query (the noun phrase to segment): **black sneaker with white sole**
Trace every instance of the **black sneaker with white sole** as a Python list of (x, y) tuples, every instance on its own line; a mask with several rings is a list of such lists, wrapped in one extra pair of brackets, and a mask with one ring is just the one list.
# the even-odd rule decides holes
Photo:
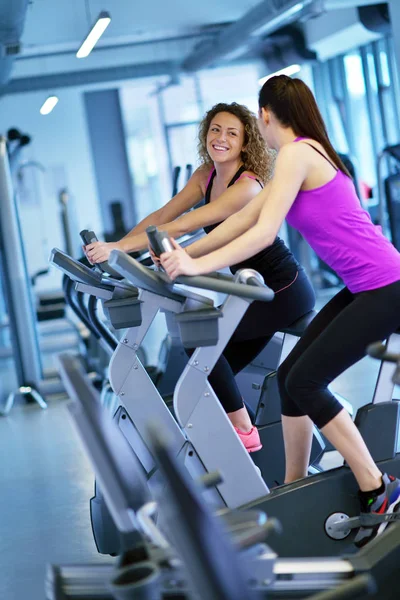
[[(369, 494), (359, 492), (359, 497), (361, 508), (361, 514), (377, 514), (375, 515), (391, 514), (397, 511), (400, 507), (400, 480), (390, 475), (384, 474), (382, 480), (384, 488), (382, 491), (378, 490)], [(374, 526), (369, 527), (361, 526), (354, 540), (355, 545), (360, 548), (373, 539), (384, 532), (390, 522), (386, 521)]]

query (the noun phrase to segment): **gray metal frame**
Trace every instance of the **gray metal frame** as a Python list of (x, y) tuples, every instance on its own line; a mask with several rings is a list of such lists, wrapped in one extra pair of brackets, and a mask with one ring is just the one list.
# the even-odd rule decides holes
[[(217, 487), (227, 506), (233, 508), (268, 493), (269, 489), (260, 476), (251, 458), (235, 432), (225, 412), (208, 382), (208, 377), (248, 307), (250, 301), (229, 295), (221, 307), (223, 318), (219, 320), (219, 341), (215, 346), (196, 349), (176, 386), (174, 396), (174, 407), (176, 418), (209, 472), (219, 470), (224, 481)], [(237, 477), (238, 472), (246, 472), (246, 484), (244, 487), (242, 478)]]
[(176, 454), (180, 453), (186, 441), (185, 437), (138, 357), (137, 352), (145, 337), (157, 313), (161, 310), (177, 313), (181, 311), (181, 304), (177, 301), (159, 296), (147, 291), (139, 290), (139, 299), (142, 303), (142, 324), (136, 328), (131, 328), (126, 331), (110, 361), (109, 372), (110, 383), (114, 391), (119, 397), (122, 404), (126, 409), (135, 427), (146, 445), (150, 443), (148, 431), (148, 423), (155, 419), (157, 424), (166, 433)]
[[(134, 432), (128, 429), (126, 433), (129, 442), (137, 455), (150, 478), (156, 473), (154, 460), (149, 450), (151, 443), (149, 432), (149, 424), (153, 422), (164, 432), (175, 454), (181, 463), (186, 467), (194, 478), (206, 474), (207, 470), (202, 459), (200, 459), (197, 452), (188, 441), (183, 430), (179, 426), (141, 362), (137, 353), (158, 311), (164, 312), (168, 321), (173, 315), (181, 312), (194, 302), (198, 309), (201, 297), (186, 290), (179, 296), (177, 291), (173, 292), (176, 299), (163, 297), (147, 290), (138, 290), (142, 311), (142, 322), (139, 327), (129, 328), (122, 337), (111, 359), (109, 369), (109, 378), (113, 391), (119, 397), (120, 403), (126, 410), (134, 427)], [(219, 507), (225, 506), (219, 493), (214, 490), (208, 490), (207, 495), (210, 503)], [(207, 306), (210, 302), (208, 298), (203, 298)]]

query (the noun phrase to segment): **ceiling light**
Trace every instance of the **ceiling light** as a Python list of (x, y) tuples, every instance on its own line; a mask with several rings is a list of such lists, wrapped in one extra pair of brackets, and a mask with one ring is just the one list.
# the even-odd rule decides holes
[(291, 76), (297, 73), (301, 70), (301, 66), (297, 64), (292, 65), (277, 71), (267, 76), (260, 79), (259, 80), (259, 85), (262, 86), (266, 81), (272, 77), (280, 75), (284, 75)]
[(46, 115), (50, 113), (54, 108), (58, 102), (59, 100), (57, 96), (53, 95), (50, 95), (45, 101), (40, 109), (40, 113), (43, 115)]
[(109, 24), (111, 20), (110, 14), (106, 11), (102, 11), (97, 18), (96, 22), (91, 29), (76, 54), (77, 58), (84, 58), (88, 56), (102, 35)]

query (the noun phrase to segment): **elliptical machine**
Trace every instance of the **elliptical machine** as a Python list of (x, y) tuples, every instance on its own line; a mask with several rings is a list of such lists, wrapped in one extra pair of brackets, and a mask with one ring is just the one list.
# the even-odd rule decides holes
[[(231, 508), (257, 508), (279, 519), (283, 526), (284, 534), (274, 538), (271, 544), (280, 556), (310, 556), (317, 550), (322, 557), (347, 552), (354, 552), (355, 548), (352, 543), (355, 530), (359, 528), (361, 521), (351, 518), (359, 513), (356, 480), (346, 465), (270, 490), (265, 485), (262, 491), (259, 486), (252, 486), (248, 479), (253, 472), (252, 462), (242, 462), (241, 449), (232, 442), (236, 434), (219, 412), (219, 404), (206, 379), (227, 342), (226, 335), (221, 328), (219, 341), (212, 349), (198, 348), (191, 357), (177, 385), (174, 396), (174, 408), (177, 419), (185, 433), (208, 470), (220, 469), (223, 483), (217, 487), (226, 505)], [(393, 368), (389, 363), (382, 363), (372, 402), (358, 410), (355, 421), (374, 459), (382, 471), (400, 477), (400, 455), (398, 451), (399, 417), (399, 401), (392, 400), (394, 385), (391, 380)], [(109, 262), (129, 279), (129, 257), (113, 250)], [(387, 342), (387, 351), (392, 352), (400, 351), (400, 331), (393, 333)], [(224, 306), (225, 318), (220, 322), (221, 326), (229, 319), (235, 309), (232, 299), (228, 298)], [(161, 235), (160, 244), (165, 252), (171, 249), (170, 242)], [(192, 311), (192, 321), (199, 321), (201, 315)], [(388, 518), (386, 514), (376, 517), (382, 521)], [(184, 283), (188, 278), (178, 278)], [(203, 435), (208, 429), (209, 435)]]
[[(151, 486), (159, 480), (153, 457), (149, 451), (147, 425), (149, 419), (156, 418), (163, 430), (168, 432), (180, 462), (185, 465), (194, 478), (207, 472), (202, 462), (171, 414), (140, 361), (139, 355), (140, 345), (152, 321), (159, 310), (164, 310), (168, 319), (188, 308), (203, 308), (206, 312), (214, 310), (212, 302), (207, 298), (165, 283), (161, 276), (126, 256), (135, 265), (147, 283), (138, 290), (127, 283), (104, 277), (67, 256), (59, 250), (53, 250), (51, 262), (76, 281), (79, 288), (102, 298), (105, 308), (114, 327), (129, 327), (120, 341), (110, 364), (110, 380), (122, 403), (115, 415), (114, 419), (134, 450), (147, 474)], [(97, 493), (91, 504), (92, 519), (97, 547), (103, 553), (121, 553), (121, 542), (112, 525), (101, 497)], [(249, 299), (272, 298), (272, 292), (265, 288), (252, 287), (233, 282), (233, 278), (227, 277), (222, 288), (218, 279), (210, 281), (216, 291), (232, 291), (240, 295), (246, 292)], [(215, 506), (225, 506), (217, 490), (211, 490), (207, 493), (209, 501)], [(264, 489), (264, 484), (253, 466), (254, 485), (260, 485), (260, 489)], [(244, 453), (243, 459), (252, 463), (248, 454)], [(127, 291), (121, 296), (123, 287)], [(242, 445), (236, 437), (235, 443)]]

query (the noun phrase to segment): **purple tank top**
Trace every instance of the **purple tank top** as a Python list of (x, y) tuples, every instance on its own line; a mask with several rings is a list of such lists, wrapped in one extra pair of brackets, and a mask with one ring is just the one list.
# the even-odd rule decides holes
[[(357, 196), (353, 181), (338, 169), (332, 180), (320, 187), (310, 190), (299, 192), (286, 218), (288, 223), (299, 231), (318, 256), (334, 270), (353, 294), (382, 287), (400, 280), (400, 254), (383, 234), (381, 228), (372, 223), (369, 213), (363, 209)], [(296, 138), (295, 142), (306, 138)]]

